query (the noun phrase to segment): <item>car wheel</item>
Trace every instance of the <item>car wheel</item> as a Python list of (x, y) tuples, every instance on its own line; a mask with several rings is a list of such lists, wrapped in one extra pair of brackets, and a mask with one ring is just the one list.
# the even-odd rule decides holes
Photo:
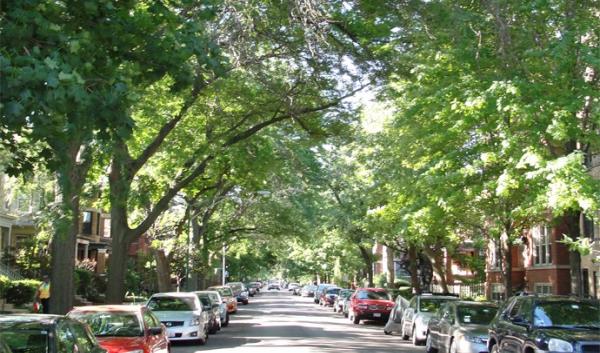
[(407, 340), (409, 339), (409, 335), (407, 334), (406, 334), (404, 326), (404, 324), (402, 324), (402, 338), (403, 340)]
[(419, 339), (418, 341), (416, 328), (417, 327), (413, 326), (412, 333), (412, 344), (416, 346), (418, 346), (422, 343), (421, 342)]
[[(456, 345), (454, 339), (452, 339), (450, 345), (449, 352), (452, 353), (456, 353)], [(496, 353), (498, 353), (497, 351)]]
[(498, 344), (495, 344), (491, 347), (490, 352), (491, 353), (499, 353), (499, 351)]
[(355, 316), (352, 319), (353, 324), (357, 324), (356, 325), (360, 324), (360, 318)]
[(425, 350), (426, 348), (426, 353), (433, 353), (437, 352), (437, 349), (434, 349), (432, 346), (432, 339), (430, 334), (428, 332), (426, 339)]
[(348, 318), (348, 314), (349, 313), (345, 312), (343, 314), (345, 318)]
[(225, 321), (226, 322), (222, 323), (222, 327), (227, 327), (229, 323), (229, 315), (227, 312), (226, 316)]
[(385, 335), (391, 335), (392, 333), (392, 332), (385, 330), (383, 331)]
[(210, 334), (215, 334), (218, 330), (216, 322), (210, 327), (210, 328), (208, 332)]
[(206, 344), (208, 340), (208, 336), (207, 332), (203, 332), (204, 336), (204, 337), (199, 339), (198, 342), (199, 345), (204, 345)]

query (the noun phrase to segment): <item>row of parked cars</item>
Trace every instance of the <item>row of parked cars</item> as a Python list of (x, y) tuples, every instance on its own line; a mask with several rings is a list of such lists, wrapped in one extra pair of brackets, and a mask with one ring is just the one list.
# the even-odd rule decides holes
[(254, 296), (263, 285), (257, 282), (246, 285), (240, 282), (233, 282), (223, 286), (212, 286), (203, 291), (156, 293), (150, 297), (144, 305), (104, 305), (76, 307), (65, 316), (32, 314), (24, 315), (7, 315), (0, 317), (0, 353), (73, 353), (149, 353), (170, 352), (171, 342), (178, 341), (194, 341), (200, 344), (205, 344), (210, 334), (214, 334), (229, 324), (230, 315), (238, 311), (238, 303), (248, 304), (250, 296)]
[(570, 296), (543, 296), (524, 294), (510, 298), (500, 305), (489, 302), (466, 301), (452, 295), (420, 294), (409, 299), (399, 295), (393, 300), (387, 290), (380, 288), (343, 289), (330, 284), (305, 285), (293, 294), (314, 298), (314, 302), (323, 306), (332, 306), (334, 312), (342, 314), (356, 324), (363, 320), (374, 320), (386, 322), (383, 331), (386, 335), (396, 334), (416, 345), (425, 345), (426, 353), (547, 353), (600, 353), (600, 301)]

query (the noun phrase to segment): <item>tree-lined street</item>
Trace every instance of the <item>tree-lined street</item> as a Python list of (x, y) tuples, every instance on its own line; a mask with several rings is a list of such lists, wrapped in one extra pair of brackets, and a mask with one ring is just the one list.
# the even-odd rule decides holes
[(369, 322), (359, 325), (354, 325), (341, 315), (332, 313), (331, 307), (324, 308), (314, 304), (312, 298), (293, 296), (287, 290), (265, 292), (254, 298), (248, 306), (240, 307), (238, 314), (232, 316), (230, 327), (210, 337), (207, 348), (188, 344), (178, 344), (174, 346), (173, 353), (187, 353), (200, 352), (210, 348), (211, 352), (278, 353), (282, 352), (291, 353), (367, 353), (378, 352), (424, 353), (424, 347), (415, 347), (407, 341), (403, 341), (399, 336), (385, 336), (382, 323)]

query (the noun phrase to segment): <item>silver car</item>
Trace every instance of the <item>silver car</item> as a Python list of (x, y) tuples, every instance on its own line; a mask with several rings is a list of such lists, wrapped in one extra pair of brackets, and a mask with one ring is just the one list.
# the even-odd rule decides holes
[(395, 333), (399, 334), (402, 333), (402, 320), (405, 309), (409, 306), (409, 300), (405, 298), (400, 295), (399, 294), (396, 298), (394, 307), (391, 312), (387, 323), (384, 328), (384, 334), (389, 335)]
[(167, 328), (168, 337), (169, 341), (190, 340), (194, 340), (201, 344), (205, 344), (208, 339), (208, 316), (207, 312), (203, 311), (203, 307), (197, 295), (193, 293), (175, 292), (169, 293), (157, 293), (151, 296), (146, 305), (159, 319)]
[(481, 303), (465, 301), (454, 301), (443, 304), (439, 311), (429, 321), (426, 343), (426, 349), (428, 353), (439, 352), (462, 353), (474, 353), (487, 352), (488, 327), (498, 310), (497, 304), (489, 303)]
[(420, 345), (425, 342), (427, 334), (428, 324), (430, 319), (439, 309), (442, 304), (446, 302), (458, 300), (459, 297), (442, 295), (423, 294), (414, 296), (410, 301), (409, 306), (404, 311), (402, 321), (402, 331), (401, 329), (402, 338), (406, 340), (411, 336), (413, 345)]

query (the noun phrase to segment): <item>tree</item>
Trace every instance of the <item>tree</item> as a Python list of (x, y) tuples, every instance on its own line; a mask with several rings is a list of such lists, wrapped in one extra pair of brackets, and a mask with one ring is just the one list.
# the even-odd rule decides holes
[(60, 216), (56, 218), (51, 254), (62, 254), (51, 258), (53, 293), (50, 306), (53, 313), (64, 313), (72, 307), (74, 290), (73, 283), (74, 256), (81, 195), (90, 168), (103, 152), (109, 137), (114, 134), (127, 135), (132, 121), (127, 111), (133, 98), (129, 89), (137, 83), (152, 81), (163, 72), (180, 67), (179, 62), (163, 54), (170, 52), (175, 42), (174, 38), (164, 34), (174, 30), (174, 23), (165, 15), (161, 4), (128, 1), (115, 6), (110, 1), (99, 3), (69, 1), (65, 2), (46, 1), (34, 3), (26, 1), (8, 1), (1, 4), (4, 31), (0, 59), (1, 75), (2, 126), (0, 130), (2, 145), (11, 152), (12, 160), (8, 170), (11, 175), (30, 171), (35, 163), (43, 163), (56, 174), (61, 196)]

